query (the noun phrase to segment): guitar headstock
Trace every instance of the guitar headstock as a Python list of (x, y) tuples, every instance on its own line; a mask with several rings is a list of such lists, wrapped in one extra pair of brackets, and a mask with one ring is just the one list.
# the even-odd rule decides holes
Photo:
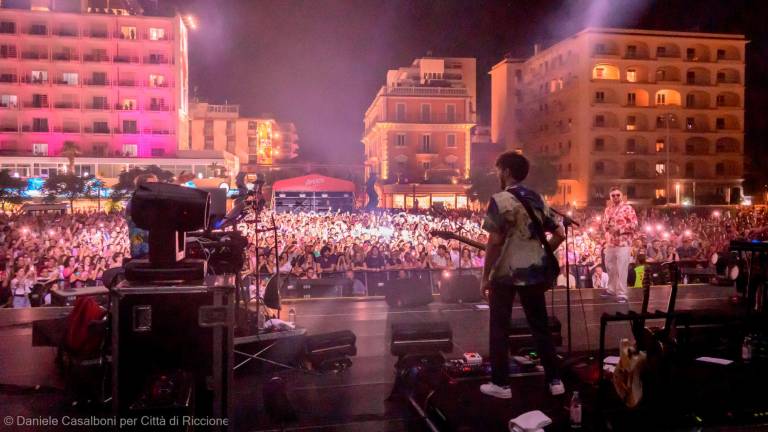
[(443, 230), (430, 230), (430, 235), (441, 238), (445, 240), (449, 240), (457, 238), (455, 234), (449, 231)]

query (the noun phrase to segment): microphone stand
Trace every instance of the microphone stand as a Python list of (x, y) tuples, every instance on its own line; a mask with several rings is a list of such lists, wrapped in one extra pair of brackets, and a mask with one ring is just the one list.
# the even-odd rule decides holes
[(581, 225), (569, 216), (551, 207), (552, 211), (563, 218), (563, 223), (565, 231), (565, 263), (566, 295), (567, 327), (568, 349), (568, 354), (572, 355), (572, 327), (571, 312), (570, 285), (569, 244), (569, 227), (575, 226), (579, 226)]

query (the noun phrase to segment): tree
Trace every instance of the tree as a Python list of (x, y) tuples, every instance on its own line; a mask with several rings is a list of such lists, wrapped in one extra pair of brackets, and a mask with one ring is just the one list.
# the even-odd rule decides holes
[(530, 159), (531, 164), (528, 176), (524, 184), (536, 191), (541, 195), (552, 196), (557, 193), (557, 171), (553, 163), (551, 158), (542, 156), (537, 156)]
[(135, 167), (131, 170), (122, 172), (119, 176), (118, 181), (113, 187), (113, 197), (117, 194), (118, 197), (122, 196), (126, 196), (135, 189), (135, 178), (142, 174), (152, 174), (156, 176), (160, 182), (167, 182), (172, 180), (174, 176), (172, 172), (162, 169), (156, 165), (152, 165), (145, 168)]
[(489, 201), (492, 195), (500, 190), (500, 183), (497, 175), (494, 171), (488, 172), (475, 169), (471, 171), (470, 180), (470, 186), (468, 191), (472, 200), (477, 200), (481, 202), (485, 202)]
[(73, 201), (85, 195), (86, 191), (86, 180), (72, 173), (65, 174), (54, 174), (50, 175), (43, 185), (43, 189), (47, 194), (46, 199), (48, 202), (55, 200), (56, 197), (62, 197), (70, 201), (70, 210), (73, 209)]
[(21, 202), (22, 198), (22, 191), (25, 186), (25, 182), (21, 179), (12, 176), (9, 170), (2, 170), (0, 173), (0, 204), (3, 211), (5, 210), (5, 204), (6, 202), (14, 204)]
[(70, 141), (64, 141), (60, 154), (68, 159), (68, 173), (74, 174), (75, 171), (74, 166), (74, 162), (76, 157), (82, 155), (78, 144), (74, 142)]
[(98, 210), (101, 211), (101, 194), (105, 186), (104, 182), (100, 179), (94, 175), (89, 176), (84, 178), (85, 184), (85, 190), (84, 195), (89, 199), (93, 199), (95, 194), (97, 201)]

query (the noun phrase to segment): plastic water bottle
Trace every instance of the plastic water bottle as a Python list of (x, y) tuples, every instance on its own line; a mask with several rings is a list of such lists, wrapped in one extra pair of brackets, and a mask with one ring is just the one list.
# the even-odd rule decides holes
[(683, 285), (687, 285), (688, 283), (688, 275), (686, 275), (688, 274), (684, 275), (683, 280)]
[(570, 424), (572, 429), (580, 429), (582, 422), (582, 404), (579, 395), (578, 391), (574, 391), (572, 397), (570, 401), (569, 414), (570, 412)]
[(295, 324), (295, 318), (296, 314), (294, 309), (293, 308), (289, 310), (288, 317), (288, 322), (292, 324)]
[(751, 361), (752, 355), (752, 338), (748, 334), (743, 341), (741, 355), (743, 361), (747, 362)]

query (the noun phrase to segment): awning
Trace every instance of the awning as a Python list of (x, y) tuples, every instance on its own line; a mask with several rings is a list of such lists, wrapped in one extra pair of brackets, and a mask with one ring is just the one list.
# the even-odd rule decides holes
[(286, 179), (275, 182), (272, 187), (272, 192), (355, 192), (356, 188), (353, 182), (334, 178), (315, 174)]

